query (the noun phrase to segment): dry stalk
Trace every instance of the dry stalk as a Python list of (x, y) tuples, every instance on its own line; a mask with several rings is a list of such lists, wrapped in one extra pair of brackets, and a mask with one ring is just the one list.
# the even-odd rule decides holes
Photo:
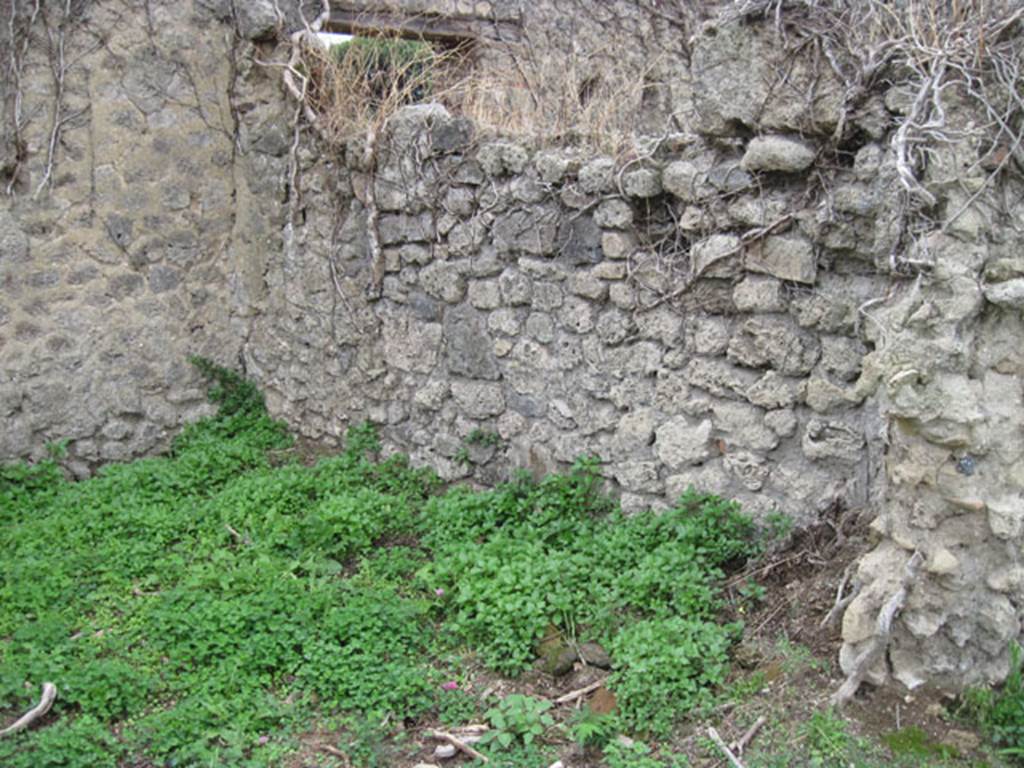
[(737, 757), (730, 749), (714, 727), (709, 726), (707, 730), (708, 735), (719, 750), (728, 761), (733, 768), (745, 768), (744, 764)]
[(5, 189), (5, 195), (12, 195), (19, 176), (24, 148), (22, 133), (25, 123), (23, 112), (23, 75), (25, 60), (32, 37), (32, 30), (41, 10), (41, 0), (34, 0), (31, 11), (22, 29), (18, 30), (17, 23), (19, 15), (18, 0), (9, 0), (8, 39), (9, 52), (8, 71), (9, 81), (13, 92), (11, 110), (11, 135), (16, 153), (15, 164), (10, 173), (10, 179)]
[(485, 764), (489, 762), (489, 758), (475, 749), (463, 740), (447, 732), (431, 730), (426, 734), (435, 739), (447, 742), (463, 753), (472, 758), (480, 761)]
[(767, 722), (767, 718), (763, 715), (758, 717), (746, 732), (736, 741), (730, 744), (730, 748), (736, 755), (741, 756), (746, 748), (759, 731)]
[(877, 616), (875, 633), (868, 642), (866, 647), (854, 660), (851, 671), (843, 684), (831, 697), (830, 702), (833, 706), (840, 707), (847, 703), (856, 693), (864, 679), (876, 661), (881, 658), (888, 646), (891, 635), (893, 622), (904, 606), (911, 586), (916, 580), (920, 569), (924, 561), (924, 555), (916, 550), (905, 566), (903, 577), (897, 590), (882, 607)]
[(75, 116), (65, 117), (63, 113), (65, 86), (65, 80), (68, 68), (66, 52), (67, 35), (71, 22), (71, 0), (64, 0), (63, 15), (56, 23), (56, 30), (47, 22), (46, 29), (50, 47), (51, 65), (54, 83), (54, 101), (50, 135), (48, 140), (46, 161), (43, 174), (33, 196), (37, 200), (42, 192), (51, 182), (59, 139), (63, 125)]
[(846, 587), (849, 582), (855, 564), (851, 563), (845, 570), (837, 588), (835, 600), (832, 608), (819, 624), (819, 629), (830, 629), (845, 609), (859, 594), (862, 586), (860, 580), (855, 580), (849, 593), (846, 593)]
[(628, 66), (613, 43), (601, 49), (566, 56), (542, 55), (528, 43), (508, 44), (503, 52), (514, 66), (468, 74), (453, 92), (453, 106), (486, 130), (522, 137), (540, 146), (575, 144), (590, 150), (619, 155), (634, 151), (636, 138), (641, 131), (641, 119), (646, 93), (660, 85), (656, 74), (664, 63), (664, 56), (651, 57), (642, 68)]
[(566, 704), (581, 698), (603, 686), (607, 680), (603, 678), (595, 681), (584, 687), (574, 690), (555, 699), (554, 702), (557, 705)]

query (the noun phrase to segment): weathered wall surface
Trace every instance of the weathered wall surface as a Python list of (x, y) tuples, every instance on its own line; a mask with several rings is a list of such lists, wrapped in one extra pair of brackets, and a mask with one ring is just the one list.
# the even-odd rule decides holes
[(877, 350), (864, 363), (877, 382), (877, 400), (887, 426), (887, 493), (873, 526), (882, 540), (860, 563), (859, 576), (866, 586), (844, 616), (842, 661), (847, 668), (873, 632), (878, 609), (898, 588), (911, 555), (918, 551), (925, 557), (922, 574), (912, 582), (907, 604), (896, 626), (888, 661), (872, 670), (874, 681), (885, 681), (888, 671), (910, 688), (928, 680), (953, 686), (1002, 679), (1008, 670), (1008, 645), (1020, 636), (1024, 578), (1021, 556), (1024, 530), (1024, 409), (1024, 261), (1021, 257), (1022, 204), (1019, 180), (1011, 181), (953, 220), (971, 190), (982, 190), (987, 176), (976, 147), (960, 144), (943, 150), (927, 174), (930, 189), (936, 192), (949, 224), (924, 238), (911, 253), (928, 264), (927, 273), (878, 310), (873, 323)]
[[(247, 41), (235, 36), (231, 16), (204, 3), (147, 3), (148, 14), (129, 2), (76, 3), (70, 19), (53, 3), (29, 28), (27, 12), (16, 19), (17, 44), (29, 40), (20, 74), (21, 119), (16, 138), (13, 123), (14, 78), (8, 76), (2, 187), (14, 192), (0, 203), (0, 457), (40, 456), (47, 442), (68, 438), (71, 466), (82, 473), (99, 461), (122, 460), (161, 448), (181, 424), (207, 412), (204, 390), (187, 360), (190, 354), (206, 355), (236, 365), (245, 332), (231, 311), (237, 299), (262, 290), (262, 265), (279, 246), (281, 221), (272, 217), (281, 195), (282, 158), (290, 142), (278, 123), (261, 133), (266, 114), (285, 108), (276, 73), (264, 74), (240, 53)], [(59, 84), (54, 74), (62, 38), (66, 71)], [(55, 115), (60, 127), (49, 162)], [(253, 19), (239, 18), (243, 31), (251, 31)]]
[[(932, 155), (923, 181), (937, 202), (911, 223), (892, 148), (893, 130), (908, 104), (898, 93), (865, 95), (851, 111), (834, 73), (785, 52), (771, 23), (708, 22), (659, 62), (648, 113), (658, 136), (617, 159), (494, 139), (434, 106), (411, 107), (390, 120), (370, 169), (357, 142), (346, 152), (330, 152), (303, 133), (293, 153), (293, 116), (276, 70), (255, 63), (281, 55), (274, 37), (298, 23), (266, 2), (125, 3), (99, 0), (75, 8), (63, 82), (53, 76), (55, 16), (36, 21), (17, 80), (6, 78), (0, 183), (11, 190), (0, 212), (0, 458), (40, 456), (47, 441), (69, 438), (69, 465), (76, 471), (160, 449), (178, 426), (206, 410), (188, 354), (244, 365), (266, 390), (271, 411), (311, 438), (334, 443), (353, 422), (378, 423), (390, 450), (403, 450), (447, 476), (494, 483), (518, 466), (541, 472), (563, 468), (579, 454), (596, 453), (628, 510), (660, 506), (690, 483), (739, 499), (756, 515), (777, 509), (805, 523), (833, 505), (876, 512), (877, 547), (860, 564), (861, 591), (843, 619), (845, 668), (870, 643), (878, 610), (900, 586), (904, 565), (916, 551), (925, 559), (874, 679), (959, 685), (1002, 676), (1024, 598), (1024, 459), (1022, 191), (1014, 166), (993, 165), (984, 146), (964, 140)], [(578, 5), (539, 3), (523, 19), (526, 31), (558, 48), (562, 28), (587, 48), (593, 31)], [(619, 22), (625, 40), (672, 35), (679, 19), (641, 15), (629, 4)], [(47, 175), (58, 91), (52, 174)], [(17, 93), (22, 119), (11, 130)], [(383, 247), (373, 254), (368, 224)]]
[[(530, 152), (512, 142), (474, 142), (472, 126), (433, 106), (408, 108), (393, 118), (375, 179), (383, 269), (380, 300), (368, 300), (365, 289), (374, 279), (365, 241), (364, 176), (356, 167), (340, 177), (354, 188), (352, 198), (339, 189), (338, 209), (316, 209), (306, 233), (321, 243), (268, 270), (268, 307), (257, 318), (246, 348), (248, 368), (263, 382), (274, 409), (316, 439), (332, 439), (366, 416), (383, 425), (388, 442), (453, 479), (473, 475), (493, 483), (518, 465), (544, 472), (564, 468), (579, 455), (594, 453), (606, 460), (606, 474), (622, 488), (627, 509), (641, 509), (677, 495), (691, 483), (734, 495), (755, 511), (783, 510), (806, 522), (832, 503), (865, 504), (879, 460), (868, 447), (878, 437), (873, 408), (863, 408), (852, 386), (867, 348), (857, 335), (857, 305), (885, 291), (872, 261), (817, 257), (815, 212), (794, 207), (803, 188), (799, 171), (771, 176), (755, 170), (757, 149), (716, 153), (698, 141), (655, 161), (618, 166), (608, 158), (586, 159), (561, 151)], [(796, 140), (775, 140), (785, 158), (807, 166), (814, 148)], [(307, 177), (314, 190), (340, 175), (333, 169), (314, 169)], [(483, 431), (501, 439), (496, 446), (475, 444)], [(771, 208), (758, 187), (771, 185)], [(742, 236), (767, 226), (765, 237)]]

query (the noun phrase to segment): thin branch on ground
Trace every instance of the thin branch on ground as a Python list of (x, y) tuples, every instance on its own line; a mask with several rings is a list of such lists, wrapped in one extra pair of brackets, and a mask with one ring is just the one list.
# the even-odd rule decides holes
[(707, 730), (708, 735), (720, 751), (734, 768), (746, 768), (740, 760), (730, 749), (714, 727), (709, 726)]
[(38, 704), (9, 726), (0, 731), (0, 738), (22, 731), (44, 716), (51, 708), (57, 695), (57, 688), (52, 682), (43, 682), (41, 698)]
[(479, 760), (484, 763), (489, 763), (489, 758), (478, 751), (464, 741), (458, 738), (452, 734), (444, 731), (431, 730), (427, 732), (429, 737), (439, 740), (446, 741), (460, 751), (472, 758)]
[(601, 687), (605, 684), (606, 680), (603, 678), (588, 685), (565, 694), (555, 699), (554, 704), (559, 705), (569, 703), (585, 696)]
[(758, 717), (746, 732), (737, 740), (730, 745), (730, 748), (737, 756), (742, 755), (746, 748), (759, 731), (767, 722), (767, 718), (763, 715)]

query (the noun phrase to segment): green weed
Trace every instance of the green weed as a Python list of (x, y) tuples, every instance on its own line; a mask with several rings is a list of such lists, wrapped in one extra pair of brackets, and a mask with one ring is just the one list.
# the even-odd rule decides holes
[(663, 768), (667, 765), (673, 768), (684, 768), (690, 764), (683, 756), (671, 756), (667, 761), (657, 758), (650, 747), (642, 741), (624, 740), (614, 740), (606, 745), (603, 751), (604, 764), (609, 768)]
[(668, 732), (679, 714), (712, 703), (711, 687), (723, 684), (728, 671), (727, 652), (739, 628), (735, 625), (722, 627), (710, 622), (675, 617), (651, 619), (638, 622), (626, 628), (614, 639), (610, 651), (618, 666), (609, 680), (609, 686), (616, 694), (618, 707), (625, 723), (635, 729), (661, 735)]
[[(0, 764), (14, 768), (57, 765), (79, 768), (125, 764), (270, 767), (298, 748), (297, 735), (326, 716), (343, 716), (350, 749), (366, 766), (394, 762), (379, 724), (431, 714), (453, 724), (476, 716), (476, 700), (467, 692), (442, 690), (441, 682), (459, 676), (459, 657), (468, 647), (498, 672), (518, 673), (534, 660), (536, 642), (552, 623), (572, 638), (598, 640), (611, 651), (616, 668), (609, 684), (618, 698), (622, 726), (664, 733), (679, 715), (708, 699), (708, 689), (725, 679), (727, 649), (737, 629), (715, 625), (724, 568), (754, 553), (751, 524), (730, 501), (690, 492), (664, 514), (624, 517), (603, 493), (596, 459), (581, 459), (569, 473), (535, 482), (525, 475), (483, 494), (456, 487), (439, 496), (440, 483), (432, 471), (413, 469), (401, 455), (376, 462), (381, 447), (372, 426), (351, 429), (343, 452), (309, 467), (289, 459), (290, 436), (266, 414), (259, 391), (240, 376), (197, 359), (220, 411), (180, 432), (167, 456), (105, 467), (87, 482), (68, 482), (54, 457), (34, 465), (0, 466), (0, 708), (6, 714), (29, 709), (42, 681), (55, 681), (61, 693), (45, 726), (0, 742)], [(495, 726), (498, 765), (537, 765), (549, 755), (535, 743), (553, 722), (544, 702), (513, 695), (487, 713)], [(577, 722), (576, 738), (602, 743), (609, 735)]]
[(516, 744), (529, 747), (534, 740), (543, 735), (547, 729), (554, 725), (554, 720), (548, 712), (552, 705), (550, 701), (542, 700), (521, 694), (510, 694), (496, 706), (487, 711), (486, 717), (493, 729), (485, 733), (481, 743), (486, 744), (495, 743), (506, 750)]
[(604, 714), (595, 712), (588, 707), (576, 711), (570, 719), (568, 725), (568, 731), (570, 735), (582, 748), (593, 747), (603, 748), (622, 728), (618, 718), (613, 714)]
[(856, 744), (854, 737), (850, 734), (846, 721), (831, 710), (819, 710), (813, 714), (803, 727), (803, 731), (810, 768), (844, 768), (850, 762), (849, 757)]
[(1022, 672), (1022, 649), (1016, 642), (1010, 647), (1011, 667), (1007, 678), (1000, 689), (977, 688), (966, 691), (959, 713), (974, 721), (998, 749), (999, 753), (1013, 760), (1018, 764), (1024, 764), (1024, 676)]
[(944, 745), (935, 743), (931, 738), (921, 727), (911, 726), (883, 735), (881, 740), (890, 750), (895, 758), (899, 760), (915, 760), (919, 765), (927, 761), (933, 762), (958, 757), (957, 752), (954, 748)]

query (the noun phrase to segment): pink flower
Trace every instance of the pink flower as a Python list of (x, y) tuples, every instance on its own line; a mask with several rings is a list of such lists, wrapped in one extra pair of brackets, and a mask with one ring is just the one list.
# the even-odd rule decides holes
[(261, 735), (258, 739), (258, 743), (260, 746), (265, 745), (270, 741), (270, 737), (267, 735)]
[(436, 598), (437, 597), (443, 597), (445, 594), (445, 590), (442, 588), (437, 588), (434, 590)]
[(443, 683), (441, 687), (443, 690), (448, 691), (457, 690), (459, 687), (457, 681), (448, 681)]

